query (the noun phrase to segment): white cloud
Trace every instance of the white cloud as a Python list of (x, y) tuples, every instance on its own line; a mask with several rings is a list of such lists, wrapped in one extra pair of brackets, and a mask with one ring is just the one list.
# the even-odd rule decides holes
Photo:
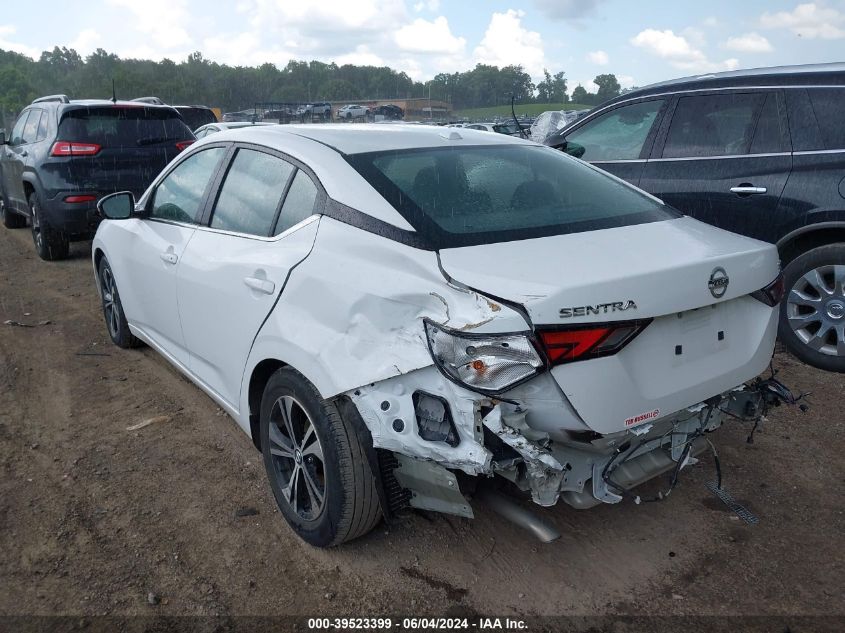
[(467, 41), (461, 37), (455, 37), (451, 31), (447, 20), (444, 16), (440, 16), (431, 21), (419, 18), (397, 30), (394, 37), (395, 42), (399, 49), (411, 52), (424, 53), (441, 53), (454, 54), (463, 52)]
[(39, 59), (42, 50), (9, 40), (9, 36), (14, 36), (17, 32), (17, 28), (12, 25), (0, 25), (0, 49), (12, 51), (22, 54), (34, 59)]
[(709, 28), (713, 28), (719, 26), (719, 20), (713, 16), (709, 16), (702, 21), (702, 25)]
[(676, 34), (671, 30), (660, 31), (655, 29), (646, 29), (630, 40), (633, 45), (643, 49), (658, 57), (664, 59), (674, 67), (691, 72), (713, 72), (721, 70), (733, 70), (739, 66), (739, 60), (732, 58), (717, 62), (710, 61), (702, 50), (693, 46), (685, 37)]
[(586, 57), (587, 60), (594, 64), (603, 66), (609, 64), (609, 57), (606, 52), (601, 50), (596, 50), (588, 53)]
[(84, 56), (93, 52), (102, 38), (99, 32), (94, 29), (88, 28), (81, 31), (74, 40), (70, 43), (69, 47), (77, 51), (80, 55)]
[(539, 33), (525, 29), (520, 21), (526, 13), (509, 9), (504, 13), (493, 13), (491, 19), (481, 43), (474, 51), (474, 57), (477, 62), (501, 67), (509, 65), (521, 65), (533, 77), (540, 77), (546, 64), (542, 39)]
[[(109, 4), (132, 13), (131, 21), (135, 29), (148, 36), (157, 47), (165, 49), (184, 47), (192, 44), (192, 40), (187, 31), (187, 27), (190, 21), (190, 15), (187, 9), (185, 0), (145, 0), (141, 2), (134, 0), (108, 0)], [(159, 58), (163, 55), (159, 53), (155, 58)]]
[(810, 39), (840, 39), (845, 37), (845, 14), (837, 10), (814, 3), (798, 4), (792, 11), (783, 11), (772, 14), (766, 11), (760, 18), (760, 25), (764, 28), (774, 29), (783, 28), (791, 30), (796, 35)]
[(627, 75), (616, 75), (617, 80), (622, 88), (630, 88), (636, 85), (634, 77)]
[(755, 32), (751, 32), (738, 36), (732, 37), (727, 39), (723, 46), (728, 49), (740, 52), (759, 53), (771, 52), (774, 50), (768, 39)]
[(335, 57), (334, 60), (338, 65), (352, 64), (350, 65), (375, 66), (379, 67), (389, 65), (380, 57), (371, 51), (367, 45), (358, 45), (353, 52)]
[(426, 1), (421, 1), (414, 4), (414, 11), (418, 13), (424, 10), (431, 12), (435, 12), (439, 11), (440, 7), (440, 0), (428, 0)]

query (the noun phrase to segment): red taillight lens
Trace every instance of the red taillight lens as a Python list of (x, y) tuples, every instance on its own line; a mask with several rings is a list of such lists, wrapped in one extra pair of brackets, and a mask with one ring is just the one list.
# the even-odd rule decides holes
[(101, 149), (101, 145), (93, 143), (87, 143), (60, 141), (56, 141), (51, 148), (51, 155), (60, 157), (81, 156), (91, 156), (97, 154)]
[(763, 288), (752, 293), (751, 296), (767, 305), (771, 307), (778, 305), (783, 298), (785, 293), (784, 279), (782, 271), (775, 280)]
[(570, 327), (545, 330), (539, 329), (538, 334), (547, 354), (550, 364), (555, 365), (614, 354), (620, 350), (638, 335), (652, 320), (644, 320), (602, 324), (588, 324)]
[(82, 203), (95, 201), (97, 198), (93, 195), (72, 195), (64, 197), (64, 202), (69, 203)]
[(176, 146), (179, 151), (182, 151), (189, 146), (195, 142), (195, 140), (184, 140), (186, 141), (181, 141), (176, 143)]

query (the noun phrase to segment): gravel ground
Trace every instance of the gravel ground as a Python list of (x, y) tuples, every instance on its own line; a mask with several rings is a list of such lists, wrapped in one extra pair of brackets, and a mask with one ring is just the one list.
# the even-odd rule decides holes
[[(0, 230), (0, 587), (0, 615), (238, 616), (247, 615), (346, 616), (475, 614), (506, 616), (780, 616), (792, 632), (820, 630), (845, 616), (845, 559), (843, 555), (843, 376), (810, 369), (781, 351), (774, 360), (782, 379), (797, 391), (812, 391), (810, 412), (781, 407), (748, 445), (748, 426), (732, 422), (713, 436), (721, 455), (727, 489), (761, 518), (755, 527), (739, 521), (703, 487), (714, 476), (710, 456), (688, 471), (668, 501), (641, 505), (626, 503), (579, 512), (565, 506), (536, 511), (564, 534), (557, 542), (544, 546), (476, 502), (476, 520), (413, 513), (346, 546), (330, 550), (313, 549), (296, 539), (276, 511), (259, 456), (248, 437), (208, 398), (150, 349), (123, 351), (110, 344), (98, 305), (87, 243), (73, 245), (71, 259), (51, 264), (37, 260), (28, 230)], [(6, 319), (32, 324), (36, 327), (4, 326)], [(801, 616), (839, 616), (829, 620), (801, 620)], [(153, 418), (154, 422), (134, 431), (133, 426)]]

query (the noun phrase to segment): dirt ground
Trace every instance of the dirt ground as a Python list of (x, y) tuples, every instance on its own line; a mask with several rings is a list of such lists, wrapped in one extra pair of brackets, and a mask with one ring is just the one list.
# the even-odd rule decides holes
[[(94, 285), (88, 243), (74, 245), (70, 260), (49, 264), (36, 258), (28, 230), (0, 231), (0, 614), (147, 615), (431, 615), (459, 613), (525, 616), (546, 615), (845, 615), (845, 558), (842, 551), (845, 430), (843, 419), (843, 376), (810, 369), (782, 352), (775, 357), (781, 378), (797, 391), (812, 391), (810, 412), (781, 407), (748, 445), (748, 427), (733, 422), (715, 434), (729, 492), (761, 518), (755, 527), (739, 521), (703, 487), (714, 475), (710, 456), (689, 470), (668, 501), (637, 506), (629, 502), (580, 512), (563, 505), (538, 512), (561, 531), (563, 538), (545, 546), (475, 502), (476, 520), (413, 513), (388, 529), (384, 524), (365, 538), (332, 550), (314, 549), (297, 540), (276, 511), (259, 456), (248, 437), (208, 398), (150, 349), (123, 351), (109, 344)], [(127, 428), (159, 415), (166, 417), (136, 431)], [(9, 319), (36, 327), (3, 325)]]

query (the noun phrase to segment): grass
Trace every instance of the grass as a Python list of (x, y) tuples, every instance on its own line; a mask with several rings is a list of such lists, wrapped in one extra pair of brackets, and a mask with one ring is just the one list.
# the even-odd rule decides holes
[[(553, 110), (577, 110), (589, 108), (589, 106), (571, 103), (561, 103), (545, 104), (534, 103), (530, 104), (516, 104), (515, 109), (517, 116), (526, 115), (535, 117), (544, 111)], [(499, 116), (511, 116), (511, 110), (510, 103), (497, 106), (462, 110), (454, 112), (454, 118), (465, 118), (475, 120), (482, 120)]]

